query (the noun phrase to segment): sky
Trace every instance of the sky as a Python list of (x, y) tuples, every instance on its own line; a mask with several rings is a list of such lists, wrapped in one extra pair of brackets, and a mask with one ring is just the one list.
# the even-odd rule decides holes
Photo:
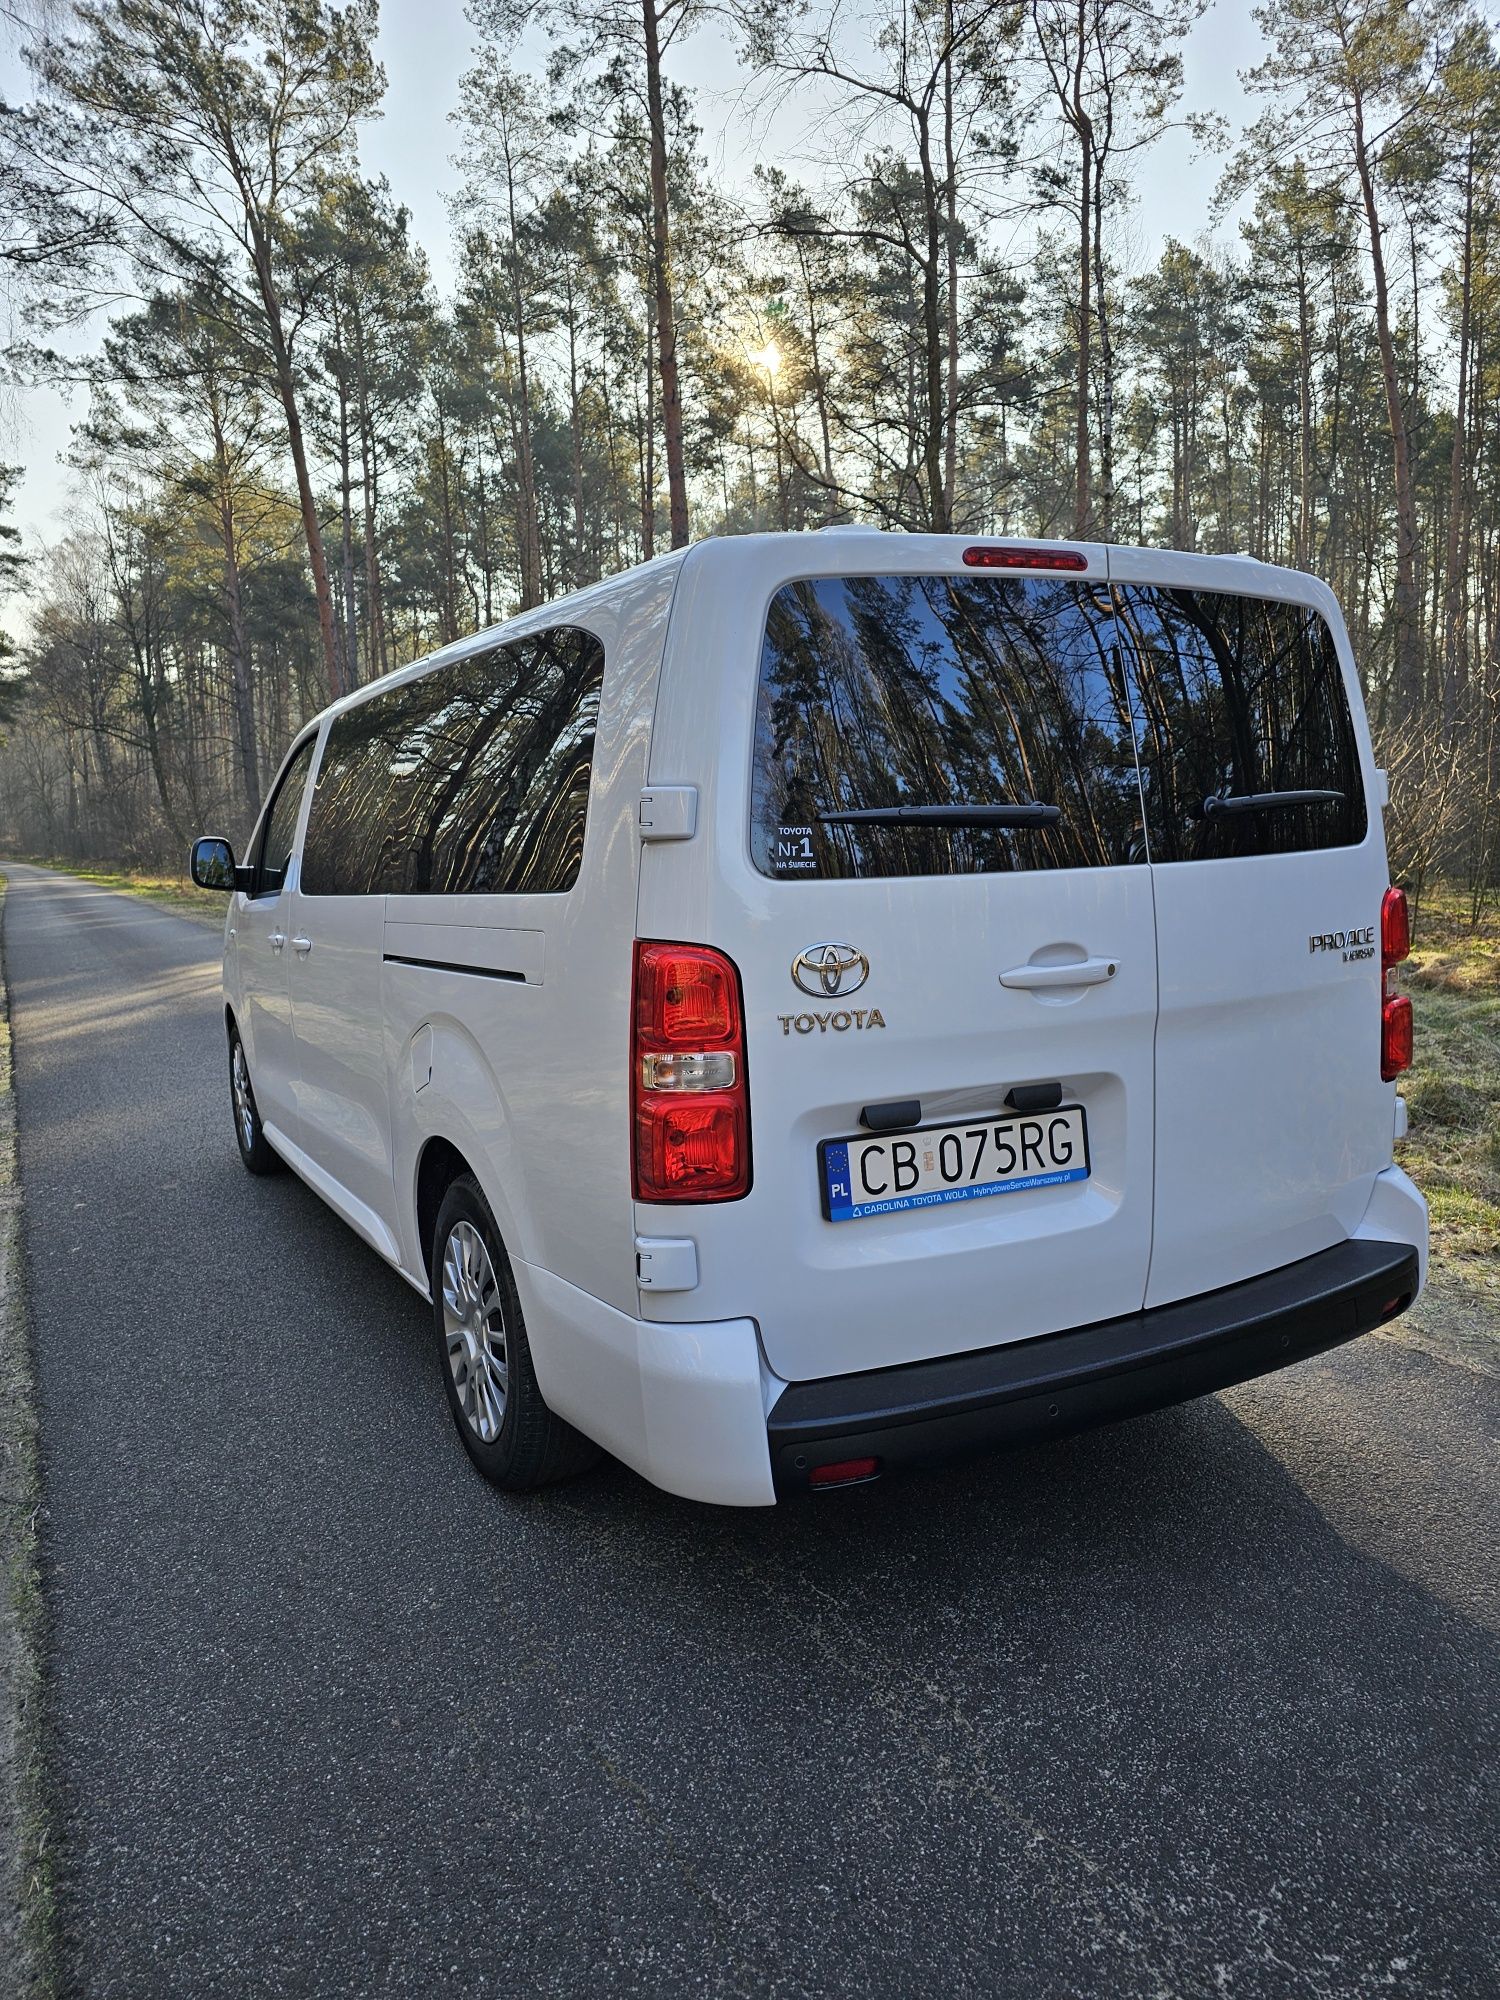
[[(460, 0), (383, 0), (378, 50), (389, 80), (383, 116), (363, 130), (360, 151), (366, 173), (386, 176), (395, 197), (411, 211), (414, 237), (427, 251), (439, 288), (446, 290), (451, 271), (446, 197), (460, 181), (452, 157), (458, 137), (448, 118), (457, 101), (458, 80), (469, 63), (472, 33)], [(711, 25), (671, 52), (669, 74), (692, 90), (711, 170), (731, 186), (747, 185), (757, 162), (777, 163), (809, 180), (816, 179), (819, 139), (815, 112), (792, 100), (769, 123), (748, 113), (732, 42)], [(25, 467), (14, 513), (32, 550), (59, 537), (67, 523), (70, 475), (58, 459), (67, 446), (70, 423), (82, 416), (81, 399), (42, 388), (0, 409), (0, 460)], [(1153, 264), (1167, 235), (1192, 243), (1205, 232), (1220, 161), (1200, 156), (1190, 135), (1177, 130), (1132, 163), (1139, 196), (1128, 229), (1127, 253), (1139, 269)], [(1235, 135), (1256, 113), (1237, 76), (1258, 59), (1262, 46), (1247, 0), (1214, 0), (1185, 43), (1185, 112), (1220, 112)], [(27, 96), (27, 76), (14, 40), (0, 49), (0, 94), (15, 102)], [(538, 51), (522, 46), (517, 67), (539, 68)]]

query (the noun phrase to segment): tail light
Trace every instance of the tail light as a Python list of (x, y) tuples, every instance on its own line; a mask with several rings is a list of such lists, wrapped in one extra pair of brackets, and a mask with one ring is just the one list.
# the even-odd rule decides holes
[(1395, 991), (1396, 968), (1410, 953), (1410, 923), (1406, 894), (1399, 887), (1387, 888), (1381, 907), (1382, 1001), (1381, 1077), (1388, 1082), (1411, 1066), (1413, 1055), (1413, 1021), (1410, 997)]
[(633, 1187), (636, 1199), (649, 1202), (722, 1201), (743, 1197), (750, 1185), (750, 1142), (740, 978), (732, 961), (708, 947), (637, 940), (635, 955), (631, 1064), (634, 1153)]

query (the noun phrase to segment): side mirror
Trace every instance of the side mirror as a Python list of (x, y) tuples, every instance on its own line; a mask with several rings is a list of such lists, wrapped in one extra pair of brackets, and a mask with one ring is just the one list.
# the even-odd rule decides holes
[(231, 892), (236, 886), (236, 867), (232, 849), (227, 839), (221, 836), (206, 836), (195, 839), (190, 852), (190, 875), (195, 885), (204, 889)]

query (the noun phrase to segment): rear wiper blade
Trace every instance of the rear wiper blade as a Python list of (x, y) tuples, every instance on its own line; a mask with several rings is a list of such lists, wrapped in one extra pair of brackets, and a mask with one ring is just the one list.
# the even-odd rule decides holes
[(1205, 817), (1249, 814), (1329, 803), (1342, 804), (1345, 800), (1345, 792), (1335, 789), (1286, 789), (1247, 794), (1226, 794), (1207, 797), (1203, 800), (1202, 812)]
[(1054, 827), (1062, 818), (1061, 808), (1053, 804), (1034, 802), (1021, 803), (1007, 802), (990, 804), (910, 804), (821, 813), (817, 817), (822, 824), (878, 827), (889, 826), (984, 827), (1017, 829)]

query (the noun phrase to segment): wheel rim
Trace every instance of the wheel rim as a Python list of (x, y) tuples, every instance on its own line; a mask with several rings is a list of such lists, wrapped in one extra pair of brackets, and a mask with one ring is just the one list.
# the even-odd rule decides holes
[(447, 1359), (457, 1399), (467, 1425), (483, 1443), (492, 1444), (499, 1435), (505, 1411), (508, 1376), (505, 1324), (495, 1271), (482, 1235), (469, 1221), (459, 1221), (448, 1234), (442, 1265), (442, 1306)]
[(236, 1040), (232, 1057), (232, 1088), (237, 1128), (241, 1143), (246, 1153), (253, 1149), (255, 1137), (255, 1110), (248, 1073), (241, 1044)]

